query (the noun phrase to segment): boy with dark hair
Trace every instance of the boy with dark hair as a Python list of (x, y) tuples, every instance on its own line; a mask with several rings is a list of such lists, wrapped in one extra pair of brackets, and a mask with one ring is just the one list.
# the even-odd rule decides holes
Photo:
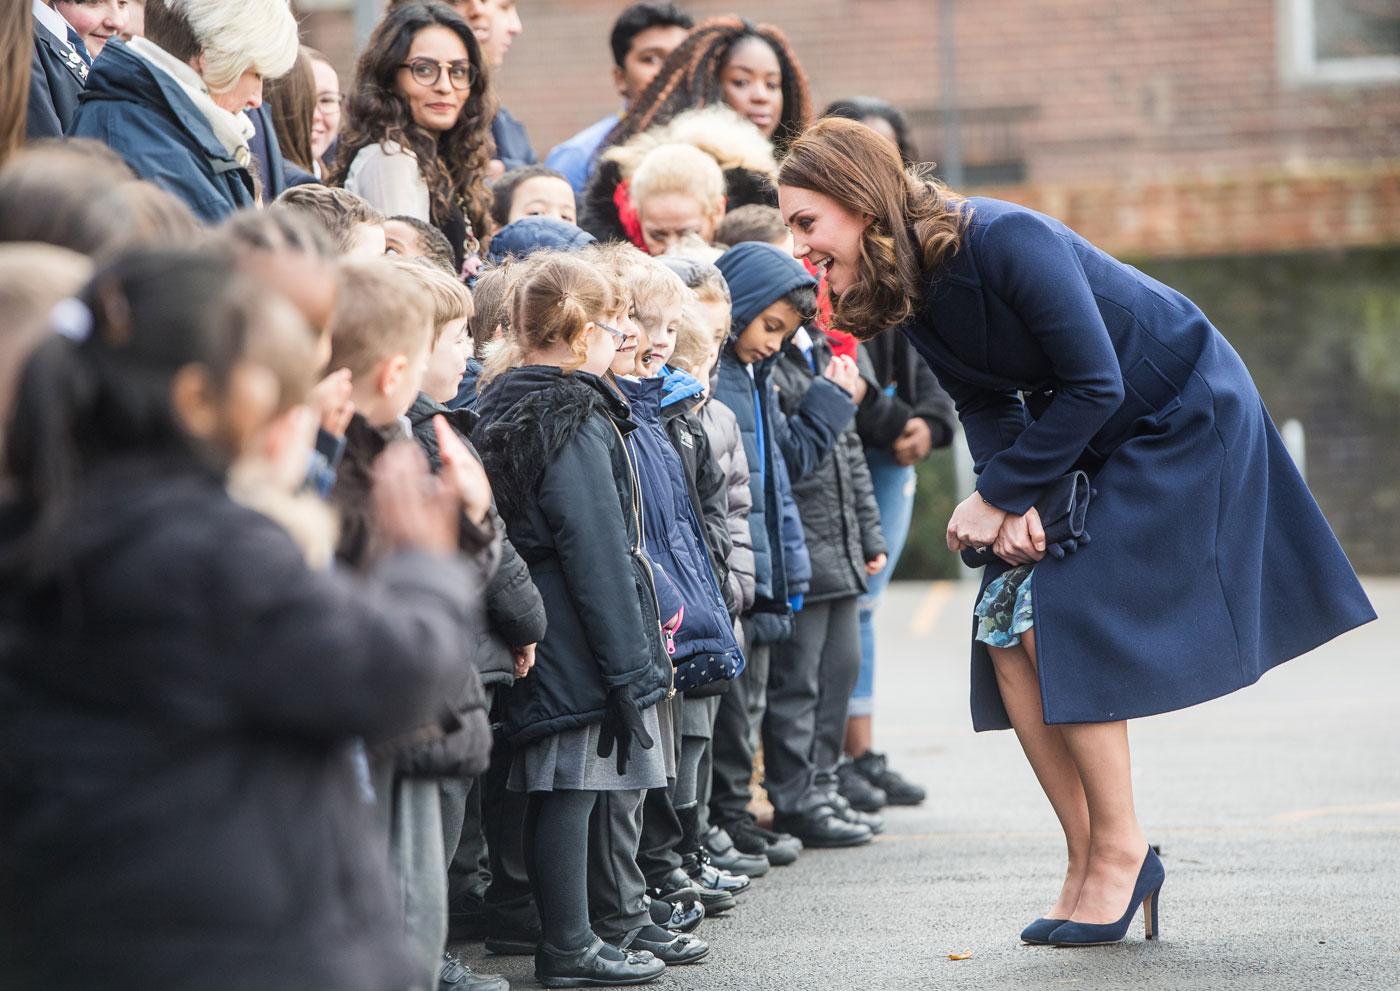
[[(637, 98), (656, 76), (669, 54), (683, 42), (694, 24), (693, 19), (673, 3), (636, 2), (621, 13), (614, 24), (610, 36), (610, 45), (614, 60), (613, 81), (625, 108)], [(553, 148), (544, 163), (565, 175), (577, 194), (582, 194), (594, 167), (594, 159), (603, 140), (619, 121), (619, 115), (609, 115)]]
[(384, 231), (387, 254), (404, 258), (423, 258), (438, 268), (455, 275), (456, 267), (451, 245), (446, 236), (437, 228), (415, 217), (401, 215), (388, 218), (382, 225)]
[(528, 165), (509, 170), (491, 185), (493, 197), (492, 217), (498, 229), (526, 216), (546, 216), (572, 224), (576, 223), (577, 212), (574, 191), (566, 176), (554, 169), (540, 165)]
[[(833, 357), (801, 398), (783, 411), (772, 375), (784, 344), (816, 310), (816, 279), (791, 255), (772, 245), (749, 241), (725, 252), (716, 262), (731, 291), (732, 331), (721, 352), (714, 397), (736, 414), (749, 467), (753, 505), (749, 519), (755, 558), (756, 603), (743, 617), (748, 667), (722, 699), (714, 739), (714, 777), (710, 808), (711, 828), (726, 832), (740, 851), (761, 853), (779, 841), (779, 835), (760, 828), (746, 811), (756, 738), (768, 704), (769, 658), (773, 646), (793, 636), (794, 619), (813, 576), (791, 485), (811, 474), (828, 455), (854, 416), (860, 377), (854, 360)], [(840, 846), (868, 842), (873, 835), (869, 827), (846, 822), (829, 803), (814, 803), (778, 824), (810, 846)], [(787, 697), (774, 697), (773, 705), (790, 706)]]

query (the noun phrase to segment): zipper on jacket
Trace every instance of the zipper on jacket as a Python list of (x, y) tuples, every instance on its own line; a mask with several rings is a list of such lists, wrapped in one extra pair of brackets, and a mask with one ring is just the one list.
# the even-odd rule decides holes
[[(631, 548), (632, 552), (642, 564), (652, 581), (653, 601), (658, 619), (658, 634), (664, 644), (665, 634), (660, 625), (660, 608), (655, 589), (655, 576), (641, 543), (644, 533), (641, 514), (642, 494), (636, 467), (626, 443), (625, 439), (613, 418), (608, 416), (608, 421), (613, 428), (618, 438), (628, 465), (633, 495), (633, 517), (636, 525), (637, 541)], [(675, 667), (671, 665), (671, 683), (665, 698), (669, 701), (677, 694), (675, 683)]]

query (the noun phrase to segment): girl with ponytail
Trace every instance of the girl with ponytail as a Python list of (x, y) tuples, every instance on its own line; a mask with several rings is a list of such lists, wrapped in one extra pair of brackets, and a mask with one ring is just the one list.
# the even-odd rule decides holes
[[(266, 425), (303, 400), (315, 374), (315, 340), (290, 304), (229, 273), (227, 262), (211, 255), (168, 251), (122, 255), (53, 313), (53, 330), (22, 371), (4, 456), (9, 499), (0, 509), (0, 880), (0, 954), (14, 987), (66, 988), (99, 969), (114, 987), (171, 987), (193, 973), (235, 974), (253, 986), (322, 986), (369, 991), (412, 985), (420, 965), (409, 957), (382, 842), (361, 786), (353, 739), (383, 740), (438, 718), (437, 702), (459, 690), (461, 642), (476, 642), (470, 618), (481, 577), (455, 554), (460, 502), (431, 486), (420, 456), (384, 465), (377, 500), (391, 552), (368, 585), (311, 570), (286, 530), (226, 494), (224, 471)], [(250, 948), (249, 933), (276, 931), (278, 938)]]
[(641, 490), (624, 435), (632, 429), (628, 406), (604, 378), (616, 355), (631, 302), (604, 270), (570, 254), (546, 254), (530, 260), (516, 282), (508, 331), (492, 359), (476, 410), (481, 419), (474, 434), (511, 541), (528, 564), (550, 620), (530, 677), (516, 682), (506, 700), (503, 730), (515, 751), (508, 787), (528, 793), (523, 849), (544, 932), (535, 957), (536, 977), (547, 987), (644, 983), (661, 975), (666, 965), (634, 941), (648, 938), (644, 880), (637, 864), (637, 839), (609, 831), (597, 852), (627, 904), (615, 907), (633, 922), (616, 928), (612, 917), (593, 920), (604, 930), (625, 932), (615, 944), (602, 942), (589, 926), (589, 817), (620, 805), (639, 810), (646, 789), (666, 786), (667, 774), (657, 703), (673, 694), (672, 667), (663, 642), (653, 572), (643, 548)]

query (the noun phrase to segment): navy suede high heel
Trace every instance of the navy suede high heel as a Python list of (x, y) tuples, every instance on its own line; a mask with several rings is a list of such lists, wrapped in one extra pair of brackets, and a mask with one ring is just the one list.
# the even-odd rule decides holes
[(1049, 945), (1051, 934), (1059, 927), (1065, 924), (1068, 920), (1041, 917), (1035, 920), (1021, 932), (1020, 939), (1025, 943), (1035, 945)]
[(1159, 930), (1158, 909), (1160, 890), (1165, 880), (1165, 870), (1156, 852), (1149, 848), (1140, 871), (1126, 912), (1116, 923), (1094, 924), (1067, 922), (1053, 931), (1048, 941), (1058, 947), (1087, 946), (1115, 943), (1123, 939), (1140, 905), (1143, 909), (1147, 940), (1157, 939)]

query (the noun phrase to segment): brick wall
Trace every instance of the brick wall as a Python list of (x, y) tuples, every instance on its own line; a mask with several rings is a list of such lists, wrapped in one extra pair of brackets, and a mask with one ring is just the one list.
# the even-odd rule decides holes
[[(957, 103), (968, 187), (1022, 201), (1056, 215), (1113, 250), (1136, 255), (1181, 255), (1400, 242), (1400, 81), (1359, 84), (1301, 84), (1291, 81), (1280, 56), (1284, 6), (1276, 0), (1187, 0), (1172, 4), (1110, 0), (959, 0), (955, 15)], [(818, 109), (836, 97), (863, 94), (885, 97), (910, 113), (924, 157), (938, 161), (945, 152), (937, 0), (757, 0), (742, 7), (749, 17), (783, 26), (809, 73)], [(515, 42), (499, 85), (505, 101), (526, 124), (541, 156), (561, 139), (615, 109), (606, 36), (622, 2), (611, 0), (520, 0), (526, 32)], [(348, 69), (352, 62), (353, 31), (347, 13), (316, 12), (304, 18), (306, 36)], [(730, 11), (731, 4), (704, 0), (687, 5), (698, 18)]]

